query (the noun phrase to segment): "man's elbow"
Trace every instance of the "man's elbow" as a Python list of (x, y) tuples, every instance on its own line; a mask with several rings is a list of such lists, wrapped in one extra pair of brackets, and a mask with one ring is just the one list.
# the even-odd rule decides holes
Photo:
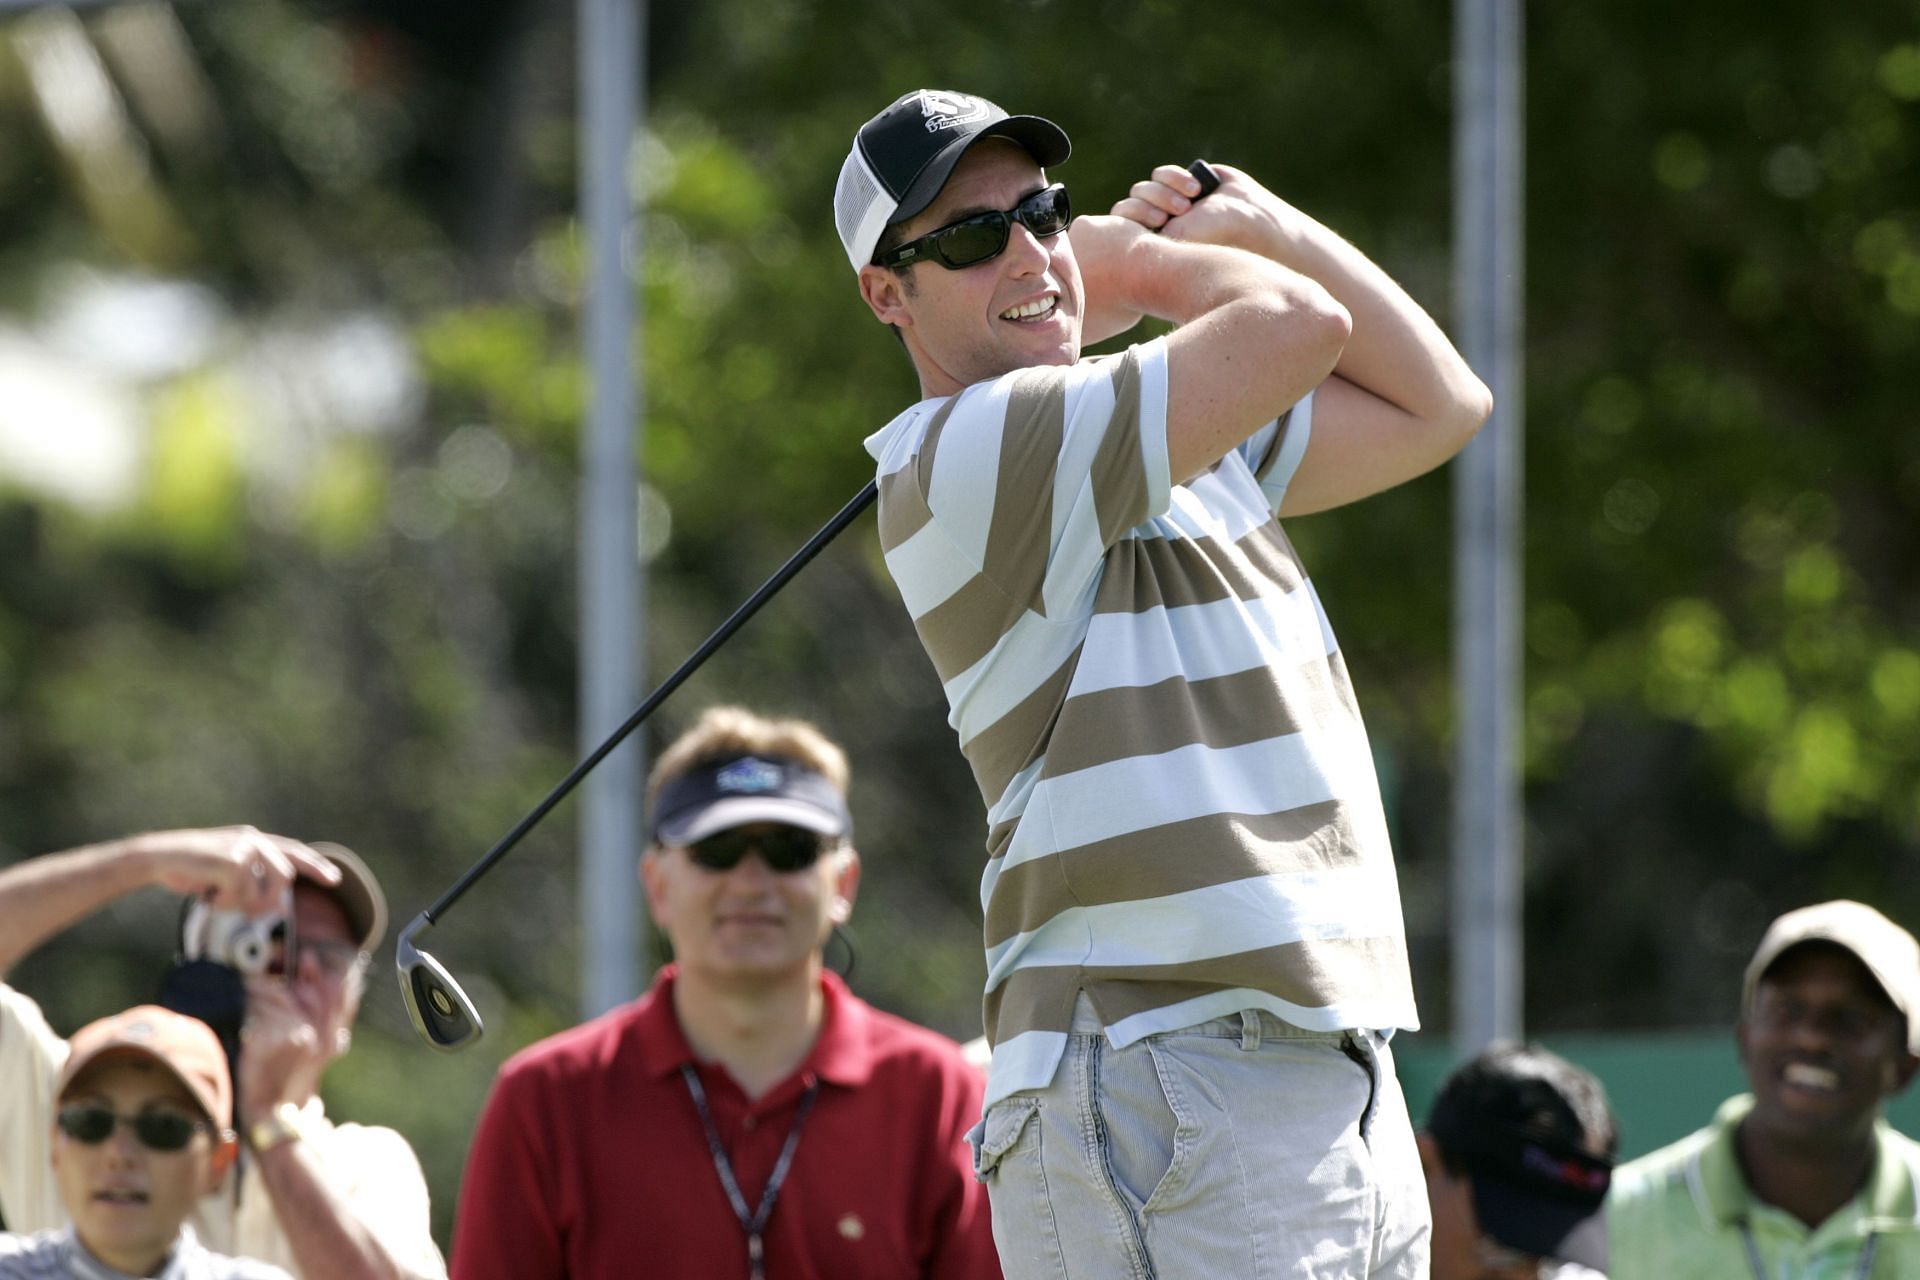
[(1485, 382), (1463, 367), (1445, 406), (1434, 426), (1449, 439), (1448, 457), (1466, 447), (1489, 418), (1493, 408), (1493, 397)]
[(1323, 357), (1329, 373), (1337, 362), (1352, 334), (1353, 322), (1350, 312), (1326, 290), (1313, 281), (1301, 279), (1292, 291), (1288, 312), (1293, 341), (1298, 347)]
[(1492, 393), (1481, 379), (1469, 373), (1466, 378), (1466, 386), (1461, 393), (1459, 414), (1464, 437), (1470, 439), (1490, 417), (1494, 406)]

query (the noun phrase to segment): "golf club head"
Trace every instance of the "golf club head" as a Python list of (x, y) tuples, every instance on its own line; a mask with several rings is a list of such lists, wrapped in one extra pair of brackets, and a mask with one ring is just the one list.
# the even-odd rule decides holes
[(484, 1024), (470, 999), (437, 958), (414, 947), (413, 937), (431, 924), (423, 912), (402, 931), (396, 944), (395, 961), (403, 998), (415, 1030), (434, 1048), (447, 1053), (463, 1049), (484, 1035)]

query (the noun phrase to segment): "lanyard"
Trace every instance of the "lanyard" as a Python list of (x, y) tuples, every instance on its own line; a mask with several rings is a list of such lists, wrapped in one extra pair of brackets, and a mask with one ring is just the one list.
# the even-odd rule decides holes
[(694, 1067), (683, 1063), (681, 1070), (702, 1123), (716, 1170), (734, 1213), (747, 1238), (750, 1280), (765, 1280), (763, 1232), (790, 1167), (802, 1127), (817, 1097), (820, 1085), (817, 1079), (811, 1082), (798, 1105), (794, 1119), (756, 1209), (750, 1212), (711, 1115), (705, 1093)]
[[(1771, 1280), (1748, 1222), (1743, 1220), (1738, 1224), (1743, 1239), (1750, 1267), (1756, 1280)], [(1869, 1234), (1861, 1248), (1851, 1280), (1867, 1280), (1871, 1272), (1877, 1247), (1877, 1234)]]

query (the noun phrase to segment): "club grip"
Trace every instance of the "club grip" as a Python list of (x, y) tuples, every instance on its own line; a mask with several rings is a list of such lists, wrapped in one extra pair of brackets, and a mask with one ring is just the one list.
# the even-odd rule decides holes
[(1203, 159), (1197, 159), (1188, 166), (1188, 171), (1200, 184), (1200, 190), (1195, 199), (1205, 198), (1221, 185), (1222, 179), (1219, 173)]

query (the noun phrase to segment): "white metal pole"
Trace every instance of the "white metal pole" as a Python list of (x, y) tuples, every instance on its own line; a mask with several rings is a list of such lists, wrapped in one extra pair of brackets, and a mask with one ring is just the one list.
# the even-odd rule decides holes
[[(642, 228), (627, 178), (642, 96), (644, 0), (578, 0), (578, 43), (581, 213), (588, 245), (582, 340), (591, 382), (582, 451), (579, 575), (581, 647), (579, 736), (583, 752), (593, 748), (626, 719), (637, 701), (644, 632), (642, 571), (638, 553), (639, 462), (643, 400), (634, 374), (641, 352), (636, 298)], [(640, 810), (644, 755), (637, 736), (619, 746), (584, 784), (578, 888), (582, 939), (582, 1016), (592, 1017), (632, 998), (640, 989), (637, 860), (642, 845)]]
[(1455, 653), (1458, 711), (1453, 837), (1453, 1031), (1457, 1055), (1467, 1057), (1496, 1039), (1518, 1039), (1523, 1032), (1522, 817), (1520, 783), (1522, 445), (1524, 428), (1521, 336), (1523, 332), (1522, 13), (1518, 0), (1456, 0), (1455, 220), (1457, 321), (1464, 355), (1495, 396), (1493, 416), (1455, 466)]

